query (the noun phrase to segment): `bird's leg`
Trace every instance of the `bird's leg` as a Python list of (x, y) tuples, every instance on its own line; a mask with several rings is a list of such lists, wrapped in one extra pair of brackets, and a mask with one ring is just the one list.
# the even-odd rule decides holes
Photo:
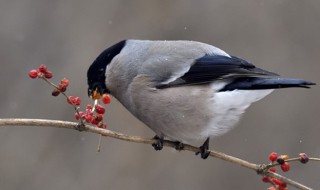
[(175, 144), (175, 149), (179, 151), (183, 150), (184, 148), (184, 144), (178, 141), (176, 141)]
[(156, 151), (161, 150), (162, 150), (163, 146), (163, 137), (160, 137), (156, 135), (153, 139), (157, 140), (157, 142), (152, 144), (152, 145)]
[(204, 159), (208, 158), (208, 157), (210, 153), (208, 150), (209, 150), (209, 142), (210, 138), (208, 137), (205, 142), (204, 142), (202, 146), (199, 147), (200, 151), (195, 153), (197, 155), (200, 153), (202, 159)]

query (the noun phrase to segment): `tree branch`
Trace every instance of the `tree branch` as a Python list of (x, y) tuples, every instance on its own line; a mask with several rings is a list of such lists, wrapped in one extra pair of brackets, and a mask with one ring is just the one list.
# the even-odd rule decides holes
[[(262, 165), (252, 163), (223, 153), (215, 150), (210, 150), (210, 156), (236, 164), (255, 171), (260, 175), (265, 176), (271, 176), (280, 180), (299, 189), (306, 190), (311, 190), (311, 188), (305, 186), (295, 181), (278, 174), (270, 172), (266, 169), (268, 165), (260, 164)], [(74, 129), (78, 124), (78, 123), (66, 121), (53, 120), (35, 119), (27, 119), (9, 118), (7, 119), (0, 119), (0, 126), (7, 126), (11, 125), (16, 126), (28, 126), (51, 127)], [(99, 134), (121, 140), (138, 143), (149, 144), (153, 144), (157, 140), (144, 138), (136, 136), (132, 136), (112, 131), (107, 129), (103, 129), (86, 125), (85, 124), (84, 131)], [(183, 150), (190, 151), (195, 153), (199, 151), (200, 148), (186, 144), (184, 144)], [(171, 141), (165, 140), (164, 142), (164, 146), (176, 148), (176, 143)], [(308, 160), (319, 161), (319, 158), (310, 158)]]

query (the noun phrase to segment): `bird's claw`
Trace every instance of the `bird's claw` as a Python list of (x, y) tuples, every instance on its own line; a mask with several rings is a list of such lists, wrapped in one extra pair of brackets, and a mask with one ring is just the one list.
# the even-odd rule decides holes
[(160, 137), (156, 135), (154, 138), (156, 140), (158, 140), (156, 142), (152, 144), (152, 145), (156, 151), (162, 150), (163, 146), (163, 137)]
[(176, 142), (175, 143), (175, 149), (179, 151), (183, 150), (184, 148), (184, 144), (178, 141)]
[(204, 159), (208, 158), (209, 154), (210, 156), (210, 151), (208, 151), (209, 149), (209, 138), (207, 138), (205, 142), (204, 142), (202, 146), (199, 147), (200, 151), (195, 153), (197, 155), (200, 153), (202, 159)]

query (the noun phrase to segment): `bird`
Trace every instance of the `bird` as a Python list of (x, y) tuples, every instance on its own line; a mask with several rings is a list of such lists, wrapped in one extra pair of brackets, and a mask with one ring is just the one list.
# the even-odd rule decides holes
[(175, 41), (146, 40), (128, 39), (119, 42), (106, 49), (96, 58), (87, 71), (88, 94), (91, 98), (94, 93), (103, 94), (110, 94), (115, 98), (138, 119), (155, 132), (156, 143), (152, 144), (155, 150), (162, 150), (164, 139), (172, 140), (179, 145), (186, 143), (200, 145), (198, 154), (205, 160), (209, 155), (209, 139), (222, 135), (234, 128), (243, 113), (252, 103), (262, 99), (275, 89), (295, 87), (308, 88), (315, 83), (301, 79), (289, 78), (280, 78), (278, 74), (258, 68), (250, 62), (238, 57), (229, 54), (217, 47), (202, 42), (181, 40)]

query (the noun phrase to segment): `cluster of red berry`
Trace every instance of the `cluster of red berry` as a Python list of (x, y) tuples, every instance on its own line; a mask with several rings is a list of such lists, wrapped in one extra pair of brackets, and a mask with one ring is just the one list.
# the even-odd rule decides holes
[(67, 100), (68, 103), (71, 104), (78, 106), (80, 106), (81, 102), (81, 99), (79, 97), (69, 96)]
[[(85, 112), (81, 111), (79, 113), (75, 113), (75, 117), (78, 121), (81, 117), (85, 122), (95, 125), (99, 128), (107, 128), (107, 124), (104, 122), (103, 121), (103, 114), (105, 113), (105, 109), (102, 105), (98, 104), (97, 103), (94, 107), (94, 110), (91, 104), (88, 104)], [(108, 95), (103, 99), (106, 99), (110, 104), (110, 96)], [(94, 113), (95, 111), (95, 115)]]
[(69, 80), (64, 78), (64, 80), (63, 78), (57, 88), (55, 88), (52, 92), (52, 96), (58, 96), (61, 92), (65, 92), (70, 83)]
[(34, 79), (35, 78), (45, 78), (49, 79), (53, 77), (53, 75), (51, 71), (49, 71), (45, 65), (41, 65), (37, 68), (39, 69), (34, 69), (29, 72), (29, 76)]
[[(284, 172), (288, 172), (290, 169), (290, 164), (287, 162), (289, 158), (288, 155), (283, 155), (277, 156), (279, 155), (275, 152), (271, 152), (269, 156), (269, 159), (272, 163), (273, 167), (269, 168), (268, 171), (273, 173), (276, 172), (276, 168), (274, 166), (277, 166), (275, 165), (279, 164), (282, 171)], [(284, 182), (280, 180), (273, 177), (270, 177), (264, 176), (262, 179), (263, 182), (272, 184), (274, 185), (267, 189), (270, 190), (287, 190), (287, 184)], [(306, 163), (309, 161), (309, 157), (304, 153), (300, 153), (299, 156), (299, 160), (300, 162), (305, 164)]]
[[(56, 85), (50, 82), (49, 83), (55, 87), (55, 88), (52, 92), (52, 96), (57, 96), (61, 93), (65, 96), (67, 97), (67, 102), (72, 105), (73, 105), (76, 111), (75, 116), (76, 119), (79, 120), (95, 125), (100, 128), (106, 128), (107, 126), (105, 122), (103, 122), (103, 114), (105, 113), (105, 109), (102, 105), (98, 104), (94, 105), (94, 109), (90, 104), (87, 105), (86, 110), (85, 112), (81, 111), (78, 111), (81, 104), (81, 99), (78, 97), (71, 96), (67, 96), (65, 93), (70, 83), (69, 80), (65, 78), (61, 80), (59, 85)], [(53, 77), (53, 75), (51, 71), (49, 71), (45, 65), (41, 65), (38, 69), (34, 69), (29, 72), (29, 76), (34, 79), (35, 78), (40, 78), (46, 80), (48, 83), (49, 79)], [(102, 101), (104, 104), (108, 104), (112, 101), (111, 100), (110, 96), (107, 94), (103, 94), (102, 97)], [(101, 99), (100, 95), (96, 95), (94, 99)]]

